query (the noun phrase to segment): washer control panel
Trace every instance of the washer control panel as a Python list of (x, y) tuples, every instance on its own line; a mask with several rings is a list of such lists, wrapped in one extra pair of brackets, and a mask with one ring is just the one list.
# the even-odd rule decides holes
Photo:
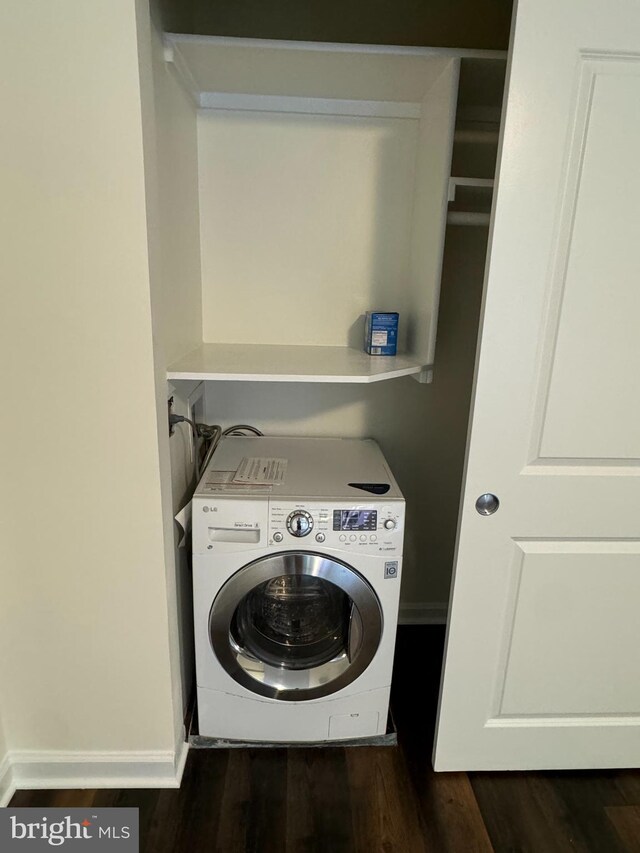
[(268, 543), (275, 546), (290, 547), (304, 543), (305, 548), (313, 549), (313, 545), (372, 554), (402, 554), (404, 521), (404, 503), (399, 501), (377, 504), (339, 505), (334, 503), (308, 502), (302, 503), (270, 501)]

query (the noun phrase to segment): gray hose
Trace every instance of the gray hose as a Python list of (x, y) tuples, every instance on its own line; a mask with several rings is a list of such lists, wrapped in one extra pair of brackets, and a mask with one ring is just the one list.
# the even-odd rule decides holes
[(258, 429), (250, 425), (243, 424), (240, 424), (229, 427), (223, 431), (222, 435), (226, 436), (235, 435), (242, 435), (242, 431), (247, 431), (252, 433), (257, 436), (263, 436), (264, 434)]
[[(228, 428), (223, 431), (220, 426), (216, 425), (206, 427), (207, 430), (212, 432), (211, 442), (201, 466), (197, 466), (197, 476), (199, 481), (202, 472), (205, 470), (222, 436), (242, 435), (241, 431), (248, 431), (258, 436), (264, 436), (261, 431), (251, 425), (239, 424)], [(198, 424), (198, 431), (201, 432), (204, 425)]]
[[(219, 425), (197, 424), (185, 416), (170, 414), (170, 426), (183, 422), (188, 423), (191, 427), (194, 439), (194, 450), (196, 482), (199, 481), (209, 462), (222, 436), (242, 435), (246, 430), (257, 436), (264, 435), (261, 431), (250, 425), (241, 424), (230, 427), (223, 431)], [(198, 438), (210, 442), (203, 462), (199, 462), (199, 448)]]
[(218, 425), (211, 426), (207, 425), (207, 429), (211, 431), (212, 435), (210, 439), (210, 443), (203, 461), (200, 465), (198, 459), (199, 454), (196, 448), (196, 479), (199, 481), (209, 462), (223, 434), (221, 427)]

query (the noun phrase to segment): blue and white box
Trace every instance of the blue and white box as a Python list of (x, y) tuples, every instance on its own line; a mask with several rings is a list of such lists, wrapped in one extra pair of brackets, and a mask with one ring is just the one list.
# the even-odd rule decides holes
[(398, 312), (382, 312), (372, 311), (365, 314), (365, 350), (369, 355), (390, 356), (396, 355), (399, 317)]

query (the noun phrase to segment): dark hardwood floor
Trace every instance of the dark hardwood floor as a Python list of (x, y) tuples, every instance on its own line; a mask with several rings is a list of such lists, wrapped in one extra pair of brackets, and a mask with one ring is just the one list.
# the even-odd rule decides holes
[(430, 758), (444, 632), (440, 628), (406, 627), (399, 629), (392, 703), (399, 732), (400, 746), (310, 749), (191, 750), (181, 790), (19, 791), (12, 800), (12, 806), (139, 806), (143, 853), (197, 853), (201, 851), (273, 853), (418, 853), (422, 851), (478, 853), (589, 851), (595, 853), (640, 852), (640, 771), (433, 774)]

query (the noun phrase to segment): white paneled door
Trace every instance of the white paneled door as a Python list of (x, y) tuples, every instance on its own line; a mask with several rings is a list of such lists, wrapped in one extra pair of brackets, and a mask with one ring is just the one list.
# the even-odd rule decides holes
[[(629, 0), (520, 0), (516, 13), (473, 409), (434, 760), (436, 770), (640, 767), (640, 2)], [(483, 494), (496, 495), (500, 505), (492, 515), (478, 512), (475, 501)], [(496, 502), (486, 497), (479, 509), (494, 510)]]

